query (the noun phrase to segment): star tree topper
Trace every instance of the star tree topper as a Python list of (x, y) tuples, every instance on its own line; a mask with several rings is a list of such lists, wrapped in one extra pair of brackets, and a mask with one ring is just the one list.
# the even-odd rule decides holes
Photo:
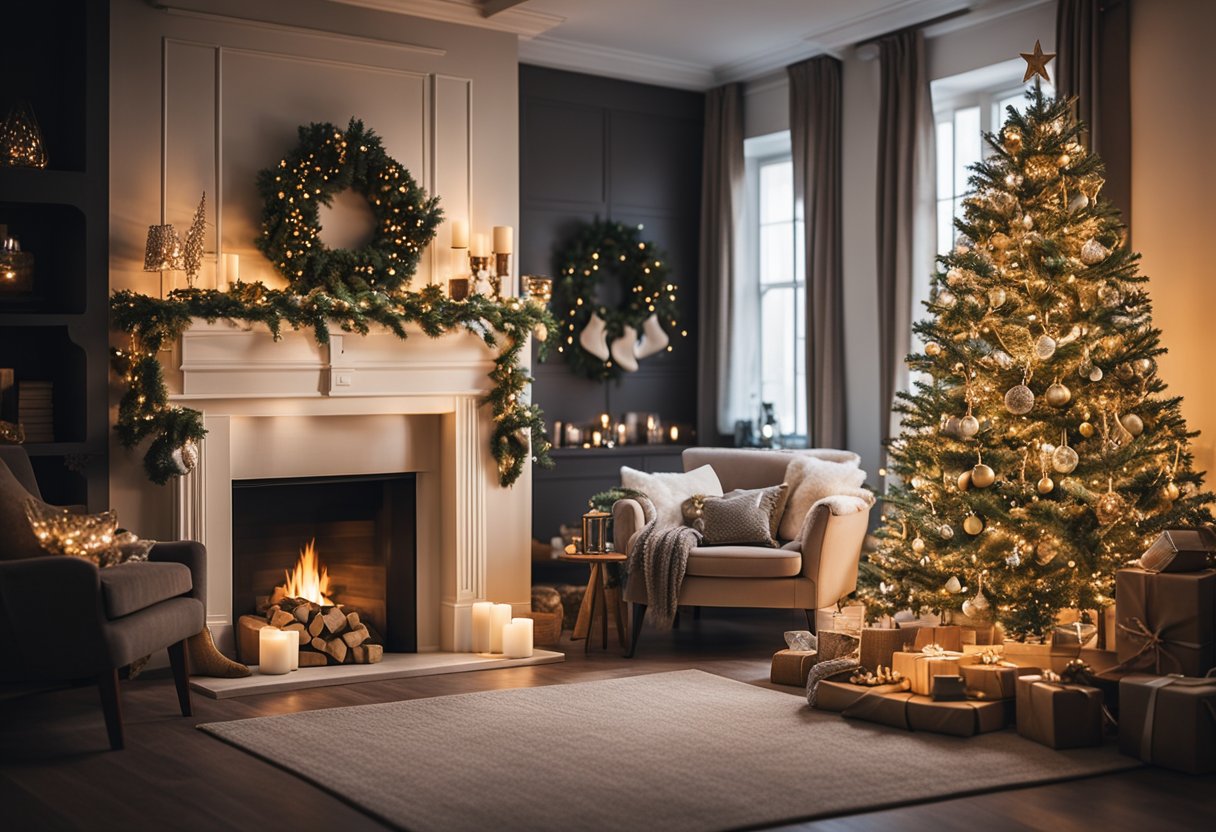
[(1027, 66), (1023, 79), (1023, 83), (1036, 76), (1040, 76), (1046, 81), (1050, 83), (1050, 79), (1045, 65), (1056, 57), (1056, 53), (1044, 53), (1041, 48), (1040, 41), (1036, 40), (1033, 53), (1019, 53), (1026, 62)]

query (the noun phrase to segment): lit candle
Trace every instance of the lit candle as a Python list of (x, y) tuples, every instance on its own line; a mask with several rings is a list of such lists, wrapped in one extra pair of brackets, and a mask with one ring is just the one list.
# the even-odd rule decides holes
[(217, 280), (217, 290), (224, 291), (230, 286), (238, 282), (240, 278), (239, 255), (226, 253), (221, 256), (221, 273)]
[(601, 428), (606, 431), (608, 430), (611, 420), (610, 414), (606, 413), (602, 413), (599, 418), (600, 420)]
[(533, 622), (531, 618), (513, 618), (503, 629), (503, 653), (508, 658), (526, 658), (533, 656)]
[(453, 220), (451, 228), (451, 248), (456, 249), (467, 249), (469, 245), (469, 239), (468, 224), (466, 220)]
[(679, 437), (679, 431), (678, 427), (673, 425), (670, 429), (670, 440), (674, 443), (678, 441)]
[(493, 226), (493, 249), (495, 254), (509, 254), (513, 253), (513, 228), (509, 226)]
[(472, 604), (472, 652), (477, 653), (489, 652), (490, 646), (490, 620), (493, 603), (488, 601), (477, 601)]
[(597, 430), (592, 432), (591, 439), (592, 439), (591, 444), (594, 447), (600, 447), (602, 444), (602, 440), (603, 436), (601, 431)]
[(617, 444), (624, 445), (626, 442), (626, 426), (623, 422), (616, 426), (617, 440)]
[(510, 604), (494, 604), (490, 614), (490, 653), (503, 654), (503, 628), (511, 622), (512, 614), (512, 608)]
[(488, 235), (483, 233), (473, 234), (473, 241), (468, 254), (474, 257), (486, 257), (490, 256)]
[(259, 673), (265, 675), (282, 675), (291, 671), (291, 650), (294, 641), (298, 661), (298, 636), (293, 632), (282, 631), (272, 626), (268, 626), (261, 629), (259, 633)]

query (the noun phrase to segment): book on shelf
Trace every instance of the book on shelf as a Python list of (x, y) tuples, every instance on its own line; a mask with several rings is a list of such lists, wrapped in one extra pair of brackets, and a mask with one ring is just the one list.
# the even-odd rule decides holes
[(48, 443), (54, 441), (53, 408), (53, 382), (47, 381), (28, 380), (17, 382), (17, 421), (23, 426), (27, 443)]

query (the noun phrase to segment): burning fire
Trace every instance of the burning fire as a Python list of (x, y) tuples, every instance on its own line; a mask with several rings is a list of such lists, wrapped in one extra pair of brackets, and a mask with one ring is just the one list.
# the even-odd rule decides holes
[(335, 602), (328, 597), (329, 587), (329, 580), (326, 568), (320, 564), (315, 547), (315, 538), (302, 548), (299, 559), (293, 571), (285, 572), (286, 582), (283, 588), (287, 598), (300, 598), (324, 606), (332, 606)]

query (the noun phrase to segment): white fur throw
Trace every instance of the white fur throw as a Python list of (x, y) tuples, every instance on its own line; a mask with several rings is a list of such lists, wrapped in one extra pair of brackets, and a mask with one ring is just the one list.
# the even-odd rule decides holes
[(683, 525), (682, 503), (695, 495), (720, 497), (724, 495), (720, 481), (710, 465), (705, 465), (691, 471), (682, 473), (650, 473), (622, 466), (621, 471), (621, 485), (625, 488), (636, 490), (648, 496), (655, 506), (658, 528)]
[[(796, 456), (791, 461), (786, 471), (785, 480), (790, 486), (788, 499), (779, 529), (779, 537), (784, 540), (792, 540), (799, 537), (805, 520), (812, 507), (819, 501), (829, 497), (844, 496), (872, 500), (870, 493), (862, 488), (866, 473), (854, 465), (828, 461), (810, 456)], [(847, 513), (836, 510), (833, 506), (833, 513)]]

